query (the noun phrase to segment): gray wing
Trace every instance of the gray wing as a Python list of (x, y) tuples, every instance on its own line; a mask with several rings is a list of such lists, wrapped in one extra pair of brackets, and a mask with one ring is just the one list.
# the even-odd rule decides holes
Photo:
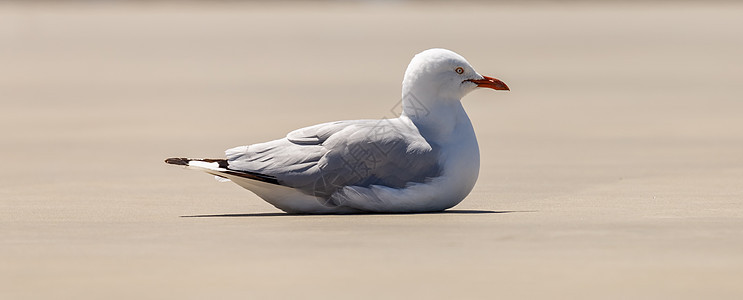
[(285, 138), (264, 143), (230, 149), (226, 152), (230, 169), (254, 172), (277, 177), (278, 183), (298, 189), (305, 193), (327, 199), (340, 188), (347, 186), (365, 186), (378, 185), (396, 188), (401, 188), (411, 184), (424, 182), (440, 174), (439, 158), (438, 151), (423, 138), (412, 124), (398, 119), (382, 119), (377, 120), (342, 121), (322, 124), (296, 130), (288, 134)]

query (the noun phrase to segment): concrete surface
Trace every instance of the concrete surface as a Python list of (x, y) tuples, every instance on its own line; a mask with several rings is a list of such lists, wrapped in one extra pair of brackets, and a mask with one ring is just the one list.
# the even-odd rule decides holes
[[(413, 4), (151, 4), (97, 4), (0, 4), (0, 147), (0, 299), (264, 299), (268, 298), (405, 299), (740, 299), (743, 295), (743, 64), (743, 6), (734, 4), (495, 4), (475, 3), (462, 6)], [(397, 108), (402, 75), (412, 54), (431, 47), (446, 47), (461, 53), (483, 74), (503, 79), (513, 92), (476, 91), (464, 100), (480, 141), (482, 160), (480, 179), (472, 194), (449, 213), (412, 215), (286, 216), (250, 193), (232, 184), (220, 184), (207, 175), (166, 165), (161, 160), (168, 156), (217, 157), (229, 147), (277, 138), (298, 127), (332, 120), (391, 117)]]

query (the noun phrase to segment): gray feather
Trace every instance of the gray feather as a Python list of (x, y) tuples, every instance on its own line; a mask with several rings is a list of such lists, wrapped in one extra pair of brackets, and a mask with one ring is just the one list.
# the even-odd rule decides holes
[(358, 186), (365, 187), (373, 185), (401, 188), (413, 183), (421, 183), (440, 174), (439, 155), (437, 147), (428, 143), (411, 124), (407, 124), (399, 119), (343, 121), (320, 124), (296, 130), (288, 134), (286, 138), (249, 146), (233, 148), (227, 151), (227, 157), (230, 169), (255, 172), (276, 177), (280, 184), (295, 188), (307, 194), (329, 199), (338, 189), (348, 186)]

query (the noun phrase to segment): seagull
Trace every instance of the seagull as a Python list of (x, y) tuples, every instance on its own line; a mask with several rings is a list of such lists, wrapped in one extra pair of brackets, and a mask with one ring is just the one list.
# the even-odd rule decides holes
[(435, 48), (416, 54), (406, 69), (402, 84), (402, 112), (398, 118), (336, 121), (293, 130), (283, 138), (267, 142), (232, 148), (225, 151), (226, 158), (214, 159), (169, 158), (164, 162), (202, 171), (215, 176), (220, 181), (231, 181), (252, 192), (277, 208), (291, 214), (412, 213), (443, 211), (460, 203), (472, 190), (478, 177), (480, 161), (478, 144), (472, 124), (461, 103), (461, 98), (478, 87), (509, 91), (508, 86), (500, 80), (477, 73), (464, 57), (450, 50)]

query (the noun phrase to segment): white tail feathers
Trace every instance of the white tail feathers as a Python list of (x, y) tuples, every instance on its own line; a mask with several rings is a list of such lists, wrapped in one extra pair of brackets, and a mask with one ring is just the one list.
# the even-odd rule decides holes
[(221, 169), (218, 162), (209, 162), (196, 160), (192, 160), (188, 162), (188, 166), (191, 167), (201, 168), (206, 169), (215, 170), (219, 170)]
[(231, 180), (227, 178), (219, 176), (215, 176), (217, 175), (214, 176), (216, 181), (221, 182), (231, 182)]

